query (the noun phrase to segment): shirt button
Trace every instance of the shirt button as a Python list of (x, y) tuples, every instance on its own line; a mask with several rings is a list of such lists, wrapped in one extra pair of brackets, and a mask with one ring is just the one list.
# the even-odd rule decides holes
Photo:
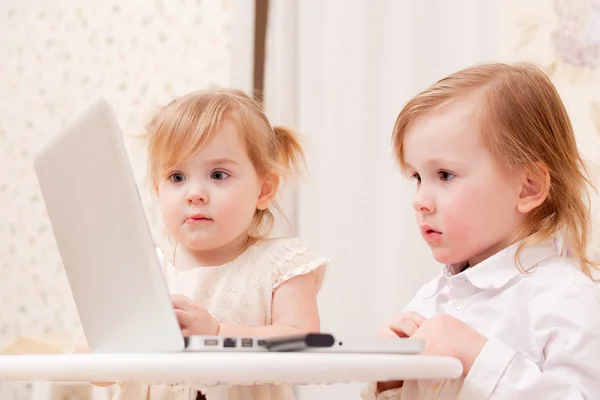
[(454, 304), (455, 311), (456, 309), (457, 311), (462, 309), (464, 305), (462, 301), (456, 301)]

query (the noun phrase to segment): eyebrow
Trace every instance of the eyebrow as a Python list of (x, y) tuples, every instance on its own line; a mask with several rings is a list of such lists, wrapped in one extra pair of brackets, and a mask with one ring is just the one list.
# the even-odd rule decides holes
[[(448, 164), (450, 164), (452, 168), (456, 168), (458, 166), (455, 164), (459, 164), (463, 161), (459, 159), (454, 159), (439, 157), (441, 158), (431, 158), (425, 161), (424, 165), (427, 167), (439, 167)], [(406, 168), (409, 169), (418, 170), (408, 163), (406, 163)]]
[(207, 164), (214, 165), (225, 165), (230, 164), (239, 165), (239, 163), (231, 159), (227, 158), (215, 158), (207, 161)]

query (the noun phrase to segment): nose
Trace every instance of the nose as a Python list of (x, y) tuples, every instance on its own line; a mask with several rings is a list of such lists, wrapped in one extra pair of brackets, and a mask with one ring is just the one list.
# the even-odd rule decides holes
[(188, 185), (188, 190), (186, 196), (186, 202), (191, 205), (192, 204), (200, 204), (208, 202), (208, 193), (204, 185), (197, 183)]
[(425, 188), (422, 183), (418, 188), (416, 193), (413, 199), (413, 206), (415, 210), (419, 213), (426, 214), (431, 214), (435, 212), (435, 203), (433, 195)]

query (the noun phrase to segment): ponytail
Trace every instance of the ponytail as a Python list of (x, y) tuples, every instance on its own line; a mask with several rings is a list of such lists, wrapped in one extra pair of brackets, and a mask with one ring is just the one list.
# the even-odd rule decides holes
[(275, 148), (277, 155), (278, 164), (286, 171), (291, 172), (297, 172), (306, 166), (304, 154), (299, 136), (296, 132), (288, 128), (279, 126), (274, 126), (273, 130), (275, 134)]

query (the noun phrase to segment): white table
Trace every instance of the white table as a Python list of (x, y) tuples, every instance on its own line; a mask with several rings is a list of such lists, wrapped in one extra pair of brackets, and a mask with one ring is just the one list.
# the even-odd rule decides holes
[(0, 356), (0, 380), (25, 381), (81, 382), (100, 381), (135, 381), (149, 383), (175, 383), (179, 382), (248, 384), (254, 383), (320, 384), (346, 382), (365, 382), (404, 379), (433, 379), (456, 378), (462, 374), (462, 366), (458, 359), (415, 355), (344, 354), (292, 353), (161, 353), (157, 354), (71, 354), (49, 355), (14, 355)]

